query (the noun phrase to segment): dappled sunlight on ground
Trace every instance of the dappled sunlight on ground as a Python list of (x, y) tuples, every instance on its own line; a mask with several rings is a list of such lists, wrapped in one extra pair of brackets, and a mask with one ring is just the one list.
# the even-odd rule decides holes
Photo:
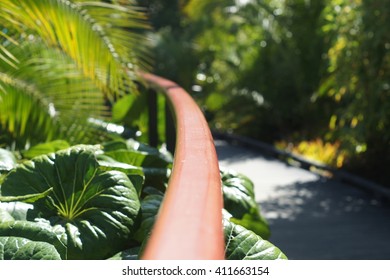
[(390, 206), (389, 202), (376, 197), (371, 194), (359, 189), (331, 179), (321, 177), (308, 171), (293, 167), (272, 158), (265, 157), (253, 150), (235, 145), (231, 145), (223, 141), (216, 141), (216, 147), (219, 158), (220, 166), (233, 169), (246, 175), (254, 182), (256, 199), (260, 204), (262, 213), (270, 223), (271, 235), (270, 241), (283, 250), (290, 259), (390, 259), (390, 243), (387, 239), (390, 235)]
[(390, 208), (389, 204), (362, 191), (349, 186), (330, 180), (320, 180), (316, 182), (299, 183), (277, 187), (278, 196), (273, 196), (267, 201), (261, 203), (262, 210), (270, 225), (272, 234), (271, 241), (284, 250), (290, 259), (390, 259), (390, 246), (388, 239), (390, 232), (390, 224), (388, 220), (390, 216)]
[(283, 185), (275, 187), (275, 195), (268, 197), (268, 200), (262, 201), (261, 204), (264, 214), (268, 220), (277, 219), (282, 219), (295, 220), (302, 215), (314, 217), (325, 217), (330, 215), (335, 216), (347, 213), (358, 213), (362, 211), (367, 211), (367, 207), (381, 207), (383, 203), (379, 200), (374, 198), (367, 198), (367, 194), (359, 190), (336, 182), (331, 180), (319, 180), (303, 183), (297, 183), (289, 185)]

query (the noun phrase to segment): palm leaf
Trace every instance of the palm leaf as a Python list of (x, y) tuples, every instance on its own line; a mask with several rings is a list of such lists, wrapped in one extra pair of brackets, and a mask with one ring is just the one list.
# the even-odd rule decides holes
[[(142, 13), (128, 5), (116, 5), (95, 1), (85, 1), (77, 2), (58, 0), (43, 0), (39, 1), (19, 0), (5, 0), (0, 2), (0, 20), (5, 27), (11, 29), (18, 29), (20, 33), (27, 32), (40, 37), (47, 46), (58, 48), (72, 59), (82, 71), (84, 75), (95, 81), (97, 85), (110, 99), (127, 90), (137, 91), (131, 76), (136, 76), (138, 62), (136, 58), (142, 44), (134, 29), (146, 29), (145, 19)], [(129, 71), (134, 75), (128, 75)]]
[(98, 131), (88, 123), (88, 118), (93, 117), (104, 119), (108, 116), (109, 110), (104, 104), (104, 97), (93, 81), (83, 75), (72, 60), (56, 49), (48, 49), (38, 41), (26, 43), (12, 49), (13, 53), (19, 58), (18, 69), (7, 68), (7, 62), (0, 61), (0, 78), (2, 89), (0, 103), (0, 125), (3, 130), (3, 143), (5, 136), (16, 141), (16, 147), (25, 148), (26, 144), (35, 144), (42, 141), (52, 140), (54, 138), (67, 138), (71, 143), (96, 141), (100, 139)]
[(0, 25), (2, 29), (0, 36), (0, 73), (3, 73), (0, 80), (0, 122), (1, 142), (17, 142), (16, 146), (23, 148), (31, 144), (56, 138), (65, 138), (71, 143), (100, 141), (104, 134), (95, 129), (88, 120), (92, 118), (104, 119), (110, 114), (106, 105), (108, 97), (112, 99), (123, 93), (136, 91), (133, 79), (136, 79), (137, 65), (141, 65), (144, 48), (138, 31), (146, 27), (143, 14), (132, 6), (107, 4), (101, 2), (81, 1), (75, 3), (60, 0), (24, 1), (7, 1), (0, 1)]
[[(24, 146), (28, 143), (30, 138), (35, 139), (39, 142), (52, 137), (52, 133), (55, 133), (57, 128), (55, 120), (50, 117), (50, 113), (43, 108), (49, 108), (49, 107), (45, 100), (40, 98), (39, 92), (30, 86), (21, 81), (0, 73), (0, 142), (11, 144), (16, 147)], [(28, 123), (35, 123), (34, 127), (29, 126)], [(25, 135), (29, 135), (29, 137), (25, 137)]]
[(105, 33), (109, 38), (116, 52), (119, 57), (126, 58), (128, 62), (127, 66), (129, 69), (133, 69), (139, 66), (143, 69), (148, 69), (150, 65), (149, 43), (145, 38), (144, 31), (150, 29), (149, 25), (147, 24), (145, 15), (143, 10), (133, 5), (117, 5), (127, 1), (111, 1), (116, 3), (116, 5), (102, 2), (79, 1), (79, 5), (85, 10), (88, 11), (88, 14), (101, 25)]

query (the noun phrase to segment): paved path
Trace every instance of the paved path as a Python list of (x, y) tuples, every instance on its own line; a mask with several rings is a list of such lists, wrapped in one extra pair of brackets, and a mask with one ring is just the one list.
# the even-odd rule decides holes
[(283, 250), (290, 259), (386, 259), (390, 260), (390, 204), (374, 197), (363, 191), (330, 179), (325, 179), (315, 174), (295, 167), (289, 166), (282, 162), (271, 158), (266, 158), (254, 150), (230, 144), (221, 140), (216, 140), (215, 143), (221, 167), (231, 168), (250, 177), (255, 184), (255, 193), (257, 200), (260, 204), (262, 212), (270, 224), (272, 235), (270, 241)]

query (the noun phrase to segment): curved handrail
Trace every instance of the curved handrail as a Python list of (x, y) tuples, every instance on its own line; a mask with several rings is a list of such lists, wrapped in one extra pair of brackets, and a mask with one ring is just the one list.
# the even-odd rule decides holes
[(205, 118), (197, 105), (186, 91), (173, 82), (151, 74), (142, 74), (144, 78), (150, 86), (163, 91), (173, 111), (176, 127), (176, 145), (172, 172), (159, 214), (141, 259), (224, 259), (224, 241), (222, 223), (222, 211), (223, 205), (220, 172), (213, 139)]

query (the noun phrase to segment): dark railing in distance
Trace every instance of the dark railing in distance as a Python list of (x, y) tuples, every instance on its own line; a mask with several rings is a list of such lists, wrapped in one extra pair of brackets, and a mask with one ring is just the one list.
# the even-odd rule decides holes
[[(207, 123), (200, 109), (188, 93), (174, 82), (165, 79), (151, 74), (142, 74), (149, 86), (149, 90), (163, 93), (172, 112), (174, 122), (176, 129), (176, 144), (174, 154), (174, 159), (172, 171), (166, 192), (155, 224), (141, 259), (224, 259), (224, 242), (222, 222), (222, 211), (223, 205), (221, 181), (218, 162), (213, 139)], [(157, 123), (151, 123), (149, 129), (156, 129)], [(155, 117), (151, 110), (148, 117)]]
[[(175, 148), (175, 132), (174, 121), (172, 117), (171, 111), (167, 102), (165, 102), (164, 108), (159, 108), (158, 101), (157, 93), (155, 89), (151, 88), (147, 92), (148, 118), (148, 141), (151, 146), (156, 147), (163, 141), (166, 145), (167, 150), (173, 153)], [(158, 110), (164, 110), (164, 119), (159, 121), (164, 121), (165, 130), (163, 135), (159, 135), (158, 128)]]
[(148, 136), (149, 144), (154, 147), (157, 147), (159, 143), (158, 128), (158, 116), (157, 111), (158, 107), (157, 102), (157, 94), (155, 90), (153, 89), (149, 89), (147, 93), (148, 116)]

